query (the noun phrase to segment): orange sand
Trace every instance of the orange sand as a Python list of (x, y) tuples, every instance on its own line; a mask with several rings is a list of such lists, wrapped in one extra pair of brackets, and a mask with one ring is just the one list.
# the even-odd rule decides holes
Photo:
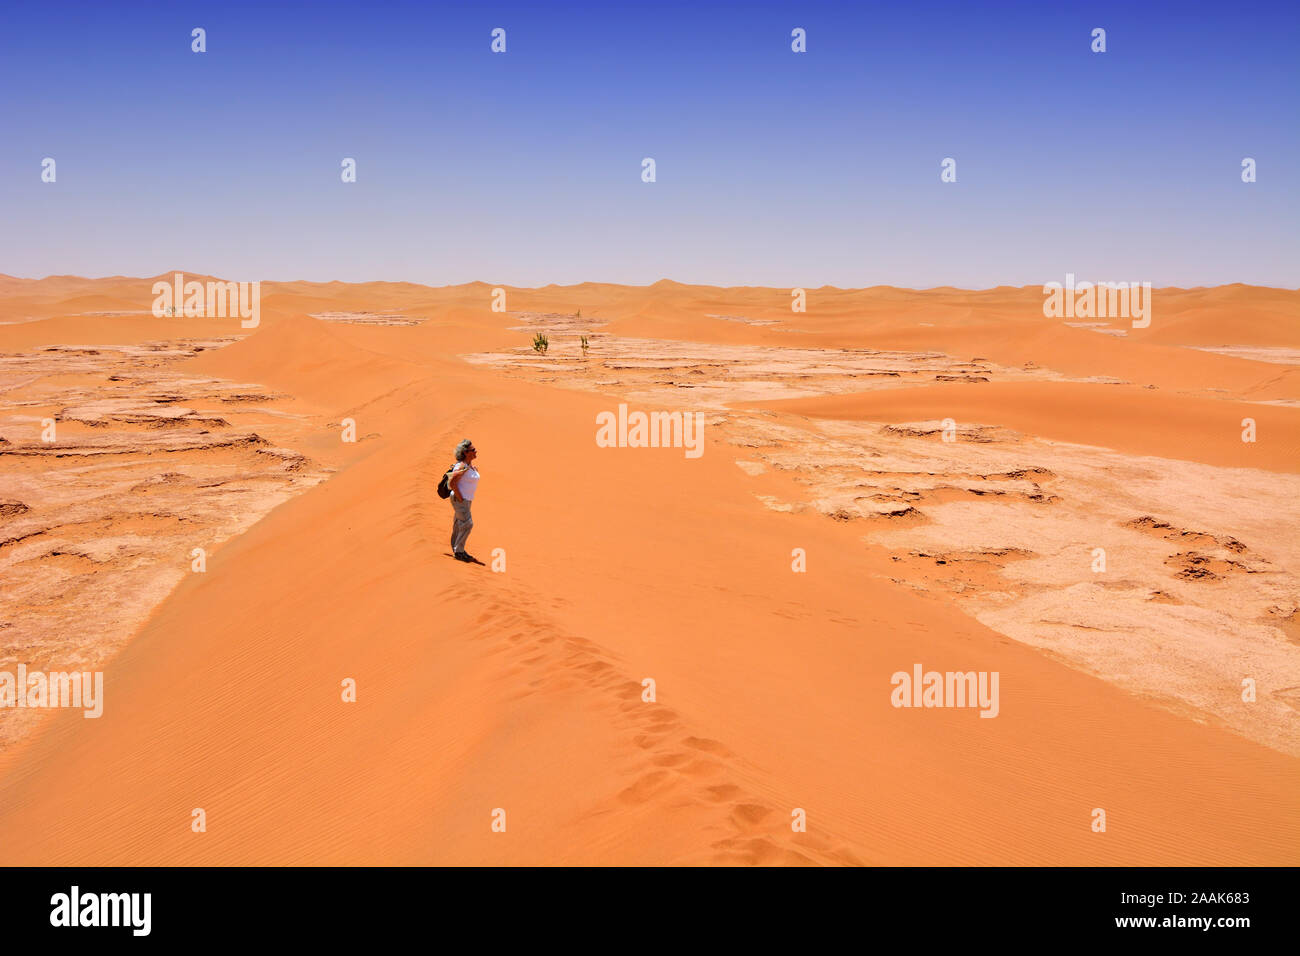
[[(1136, 454), (1197, 461), (1233, 468), (1254, 468), (1293, 473), (1300, 465), (1300, 408), (1271, 406), (1155, 391), (1124, 384), (1012, 383), (935, 384), (922, 389), (908, 388), (822, 399), (805, 399), (759, 404), (806, 416), (888, 422), (953, 418), (956, 424), (983, 423), (999, 424), (1050, 439), (1108, 447)], [(1245, 419), (1255, 420), (1257, 441), (1249, 444), (1241, 439)], [(1274, 436), (1273, 440), (1259, 441), (1259, 433)]]
[[(1164, 708), (980, 625), (941, 594), (915, 591), (887, 579), (888, 553), (863, 543), (864, 528), (813, 512), (777, 513), (764, 507), (735, 461), (743, 450), (711, 444), (697, 461), (674, 449), (603, 449), (594, 444), (595, 416), (627, 399), (468, 364), (458, 356), (525, 346), (512, 316), (489, 312), (490, 286), (264, 284), (261, 328), (244, 334), (235, 320), (84, 316), (83, 312), (150, 308), (149, 280), (1, 280), (0, 350), (242, 334), (244, 340), (185, 361), (183, 371), (282, 391), (304, 422), (276, 438), (335, 472), (215, 550), (204, 574), (188, 574), (106, 666), (105, 717), (58, 711), (0, 758), (0, 864), (374, 864), (763, 863), (878, 864), (1300, 864), (1300, 760)], [(1188, 344), (1300, 346), (1300, 296), (1242, 287), (1168, 292), (1192, 339), (1156, 319), (1149, 334), (1120, 339), (1043, 320), (1036, 290), (985, 293), (811, 290), (808, 314), (790, 314), (788, 291), (591, 285), (508, 291), (510, 309), (600, 316), (610, 334), (781, 347), (919, 348), (1132, 383), (1022, 382), (948, 383), (763, 404), (799, 415), (895, 422), (950, 417), (1123, 452), (1295, 475), (1299, 409), (1251, 403), (1253, 390), (1274, 388), (1269, 399), (1300, 400), (1292, 369), (1189, 349)], [(893, 709), (889, 676), (918, 662), (929, 668), (1001, 672), (1001, 715), (989, 721), (966, 709)], [(449, 559), (450, 507), (433, 490), (460, 437), (475, 439), (482, 475), (469, 550), (486, 562), (504, 548), (505, 573)], [(334, 324), (307, 317), (322, 310), (396, 311), (428, 319), (409, 328)], [(1239, 420), (1258, 420), (1260, 442), (1242, 447)], [(714, 313), (778, 321), (769, 327), (706, 318)], [(357, 420), (357, 444), (338, 440), (343, 417)], [(791, 549), (806, 549), (808, 573), (791, 573)], [(791, 833), (792, 809), (807, 810), (808, 833)], [(340, 702), (343, 679), (357, 680), (358, 702)], [(192, 809), (206, 810), (207, 833), (191, 832)], [(1091, 832), (1091, 812), (1106, 809), (1107, 833)], [(641, 701), (645, 677), (657, 681), (657, 703)], [(506, 810), (507, 832), (492, 832), (493, 809)]]

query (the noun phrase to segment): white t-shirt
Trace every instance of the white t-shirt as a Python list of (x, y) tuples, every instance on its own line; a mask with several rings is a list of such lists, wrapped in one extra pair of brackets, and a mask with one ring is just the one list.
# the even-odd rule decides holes
[(458, 462), (452, 476), (459, 472), (461, 476), (455, 487), (463, 499), (472, 502), (480, 475), (474, 466), (465, 462)]

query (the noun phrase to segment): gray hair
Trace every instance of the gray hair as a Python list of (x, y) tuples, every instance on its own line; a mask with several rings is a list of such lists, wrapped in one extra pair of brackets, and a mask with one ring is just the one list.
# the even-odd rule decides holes
[(456, 461), (463, 461), (467, 449), (471, 448), (473, 443), (470, 439), (466, 438), (461, 441), (457, 446), (455, 450), (455, 457)]

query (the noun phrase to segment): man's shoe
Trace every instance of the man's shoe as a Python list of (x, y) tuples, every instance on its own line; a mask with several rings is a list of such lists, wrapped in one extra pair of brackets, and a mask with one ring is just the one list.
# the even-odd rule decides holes
[(456, 560), (464, 562), (471, 560), (467, 554), (463, 550), (458, 552), (454, 552), (453, 556)]

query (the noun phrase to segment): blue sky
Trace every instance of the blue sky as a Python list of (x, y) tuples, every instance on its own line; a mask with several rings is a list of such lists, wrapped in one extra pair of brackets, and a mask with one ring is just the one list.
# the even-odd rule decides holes
[[(665, 278), (722, 285), (980, 287), (1079, 278), (1190, 286), (1237, 282), (1300, 287), (1300, 4), (867, 3), (346, 4), (320, 3), (10, 3), (0, 41), (0, 211), (0, 272), (17, 275), (150, 275), (177, 268), (241, 279), (408, 280), (440, 285), (475, 280), (521, 285), (591, 281), (646, 283)], [(808, 53), (790, 52), (791, 28), (806, 28)], [(191, 53), (191, 28), (207, 29), (207, 53)], [(340, 182), (342, 158), (357, 159), (358, 182)], [(490, 52), (492, 28), (507, 30), (507, 53)], [(1092, 28), (1107, 30), (1107, 53), (1090, 52)], [(939, 182), (944, 157), (957, 160), (957, 183)], [(1241, 183), (1240, 162), (1257, 160), (1258, 182)], [(40, 182), (43, 158), (57, 160), (57, 183)], [(641, 159), (656, 159), (657, 183), (641, 182)]]

